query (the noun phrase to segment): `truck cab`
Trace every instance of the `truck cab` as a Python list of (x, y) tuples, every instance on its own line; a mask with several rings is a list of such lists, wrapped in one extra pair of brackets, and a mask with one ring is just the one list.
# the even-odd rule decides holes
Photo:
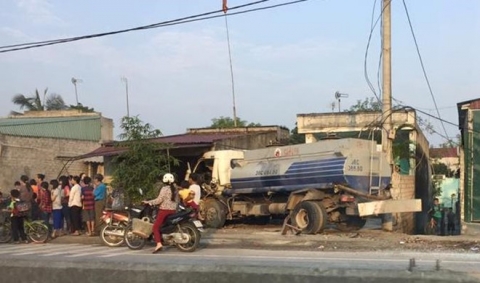
[[(244, 160), (244, 152), (239, 150), (221, 150), (217, 151), (210, 151), (205, 153), (198, 161), (194, 167), (193, 173), (203, 174), (205, 183), (204, 189), (210, 194), (220, 194), (225, 188), (230, 186), (230, 182), (231, 172), (235, 165)], [(213, 191), (211, 187), (216, 187)], [(210, 188), (206, 187), (210, 186)], [(188, 180), (188, 173), (187, 178)]]

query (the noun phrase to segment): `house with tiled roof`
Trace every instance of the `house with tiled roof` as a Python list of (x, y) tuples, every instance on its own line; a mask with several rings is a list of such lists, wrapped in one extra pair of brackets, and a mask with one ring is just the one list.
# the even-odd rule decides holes
[[(285, 143), (289, 137), (289, 132), (288, 128), (277, 126), (258, 126), (254, 127), (244, 127), (220, 129), (204, 128), (199, 128), (187, 129), (186, 133), (161, 137), (150, 139), (150, 141), (169, 145), (169, 154), (180, 160), (180, 165), (175, 169), (175, 173), (182, 179), (187, 169), (189, 163), (192, 167), (204, 153), (211, 150), (226, 150), (230, 149), (243, 150), (248, 150), (268, 147)], [(94, 158), (102, 158), (104, 161), (104, 171), (107, 183), (114, 171), (113, 159), (120, 154), (128, 150), (126, 147), (122, 147), (120, 142), (107, 142), (94, 150), (85, 154), (74, 157), (75, 160), (82, 160)]]
[(57, 178), (61, 174), (79, 174), (83, 172), (88, 173), (94, 169), (95, 173), (103, 171), (98, 165), (103, 162), (101, 158), (78, 160), (70, 163), (70, 157), (79, 155), (97, 149), (100, 145), (113, 139), (113, 120), (104, 117), (99, 113), (84, 113), (78, 110), (67, 110), (63, 111), (28, 111), (23, 114), (0, 119), (0, 190), (7, 191), (13, 187), (13, 183), (23, 175), (33, 178), (39, 173), (45, 174), (48, 180)]
[(430, 159), (431, 157), (433, 163), (442, 163), (446, 165), (447, 165), (448, 169), (454, 172), (458, 170), (460, 168), (459, 149), (458, 147), (453, 147), (449, 148), (430, 148)]

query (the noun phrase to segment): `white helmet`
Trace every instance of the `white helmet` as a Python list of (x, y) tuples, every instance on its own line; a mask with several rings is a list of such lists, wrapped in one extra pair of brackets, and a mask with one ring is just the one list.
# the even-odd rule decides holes
[(163, 177), (163, 183), (170, 184), (174, 183), (175, 179), (173, 175), (174, 174), (168, 173), (166, 173)]

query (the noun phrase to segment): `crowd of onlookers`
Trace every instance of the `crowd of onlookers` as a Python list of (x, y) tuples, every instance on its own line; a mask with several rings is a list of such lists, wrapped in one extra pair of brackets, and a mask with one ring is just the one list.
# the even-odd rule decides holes
[[(103, 175), (97, 174), (92, 178), (82, 173), (78, 176), (62, 176), (57, 179), (53, 179), (47, 182), (44, 174), (37, 174), (35, 179), (30, 179), (27, 175), (22, 175), (19, 180), (14, 183), (15, 188), (10, 191), (10, 196), (5, 198), (0, 195), (1, 202), (6, 204), (6, 210), (10, 215), (12, 234), (14, 242), (19, 243), (20, 238), (23, 242), (27, 242), (24, 230), (23, 231), (24, 220), (27, 216), (30, 220), (43, 220), (49, 229), (49, 234), (53, 238), (68, 234), (73, 235), (81, 235), (83, 230), (87, 236), (92, 236), (96, 234), (96, 229), (100, 223), (100, 217), (105, 206), (107, 190), (106, 186), (103, 182)], [(26, 204), (25, 208), (18, 205), (20, 204)]]

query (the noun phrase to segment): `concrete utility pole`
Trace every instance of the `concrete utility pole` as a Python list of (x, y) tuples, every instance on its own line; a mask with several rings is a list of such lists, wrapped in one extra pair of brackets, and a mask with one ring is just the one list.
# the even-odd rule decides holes
[(126, 99), (127, 113), (127, 117), (130, 117), (129, 112), (129, 101), (128, 84), (128, 79), (126, 77), (122, 77), (121, 80), (121, 81), (125, 83)]
[(383, 12), (382, 16), (383, 32), (382, 41), (383, 57), (382, 66), (383, 86), (382, 109), (383, 117), (384, 121), (382, 133), (382, 149), (387, 155), (387, 161), (393, 170), (392, 145), (392, 141), (389, 137), (391, 133), (392, 125), (392, 99), (391, 92), (392, 88), (391, 83), (391, 4), (391, 0), (383, 0), (382, 10)]
[[(382, 150), (387, 154), (387, 161), (390, 166), (392, 174), (393, 172), (392, 139), (390, 138), (392, 127), (392, 102), (391, 89), (392, 91), (391, 82), (391, 4), (391, 0), (383, 0), (382, 11), (382, 25), (383, 29), (382, 44), (383, 58), (382, 65), (383, 69), (382, 73), (383, 79), (382, 115), (384, 121), (382, 132)], [(386, 231), (393, 231), (393, 219), (392, 214), (382, 214), (382, 229)]]

